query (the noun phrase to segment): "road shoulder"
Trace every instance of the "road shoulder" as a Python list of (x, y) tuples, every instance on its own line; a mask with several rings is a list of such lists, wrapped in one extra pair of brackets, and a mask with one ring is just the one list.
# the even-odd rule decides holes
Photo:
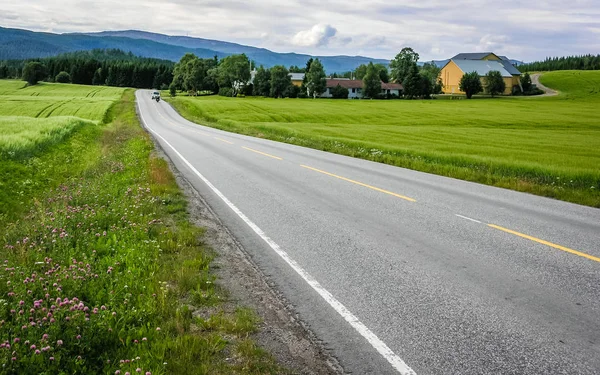
[(241, 245), (223, 224), (200, 194), (175, 166), (158, 142), (152, 137), (157, 155), (166, 160), (188, 202), (190, 222), (206, 230), (203, 241), (217, 253), (213, 271), (217, 275), (220, 286), (227, 290), (229, 298), (224, 308), (233, 310), (240, 306), (250, 307), (257, 313), (261, 320), (257, 331), (252, 337), (260, 346), (274, 356), (278, 363), (296, 373), (307, 374), (343, 374), (344, 372), (337, 360), (325, 348), (323, 344), (298, 317), (290, 305), (261, 271)]

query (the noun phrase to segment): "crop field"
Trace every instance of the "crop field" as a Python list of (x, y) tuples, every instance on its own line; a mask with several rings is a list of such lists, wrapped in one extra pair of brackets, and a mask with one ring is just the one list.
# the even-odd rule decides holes
[(49, 84), (41, 83), (34, 86), (26, 87), (23, 81), (0, 80), (0, 158), (17, 158), (29, 155), (46, 147), (61, 141), (79, 127), (86, 124), (91, 125), (101, 122), (110, 106), (122, 95), (124, 89), (103, 87), (71, 85)]
[(24, 81), (1, 80), (0, 85), (0, 116), (24, 116), (40, 118), (59, 116), (75, 116), (80, 118), (100, 122), (110, 105), (122, 95), (124, 89), (116, 88), (76, 85), (66, 85), (42, 83), (34, 86), (26, 87)]
[(242, 98), (206, 97), (179, 97), (168, 99), (182, 115), (193, 121), (222, 129), (320, 149), (424, 171), (600, 207), (600, 88), (600, 71), (564, 71), (544, 74), (541, 82), (562, 92), (558, 97), (527, 97), (463, 100), (378, 101)]

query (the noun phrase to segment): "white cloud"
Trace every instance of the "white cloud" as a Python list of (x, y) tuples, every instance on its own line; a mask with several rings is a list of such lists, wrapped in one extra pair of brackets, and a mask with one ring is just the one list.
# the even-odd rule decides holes
[(304, 47), (315, 47), (326, 46), (331, 38), (332, 38), (337, 34), (337, 30), (333, 27), (327, 24), (315, 24), (311, 29), (298, 32), (292, 39), (292, 43), (297, 46)]
[(477, 47), (478, 52), (488, 52), (488, 51), (492, 52), (499, 49), (503, 49), (510, 39), (504, 35), (498, 35), (486, 34), (481, 38)]
[(458, 53), (490, 50), (517, 59), (529, 61), (550, 56), (595, 53), (599, 51), (600, 5), (599, 0), (545, 0), (541, 2), (524, 2), (520, 0), (456, 0), (450, 3), (445, 0), (404, 0), (400, 2), (385, 0), (354, 1), (342, 0), (255, 0), (251, 2), (240, 0), (105, 0), (20, 0), (16, 1), (0, 1), (0, 25), (37, 31), (66, 32), (137, 29), (174, 35), (185, 35), (234, 42), (266, 48), (279, 52), (297, 52), (318, 55), (361, 55), (390, 59), (406, 46), (413, 47), (421, 56), (422, 60), (445, 59)]

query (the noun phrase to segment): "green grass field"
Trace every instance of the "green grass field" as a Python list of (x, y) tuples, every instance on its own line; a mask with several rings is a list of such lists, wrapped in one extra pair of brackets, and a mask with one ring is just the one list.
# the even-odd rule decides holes
[(110, 105), (122, 95), (124, 89), (107, 87), (74, 85), (66, 85), (43, 83), (33, 86), (26, 86), (24, 81), (1, 80), (0, 85), (0, 116), (24, 116), (40, 118), (60, 116), (73, 116), (98, 122), (102, 120)]
[(191, 98), (182, 96), (168, 99), (182, 115), (193, 121), (227, 130), (320, 149), (424, 171), (547, 196), (593, 206), (600, 208), (600, 71), (564, 71), (545, 74), (541, 82), (562, 92), (558, 97), (525, 97), (465, 100), (377, 101), (354, 101), (206, 97)]
[(42, 151), (47, 147), (61, 142), (80, 126), (98, 124), (103, 120), (110, 106), (121, 97), (124, 89), (92, 86), (49, 84), (44, 82), (34, 86), (26, 86), (24, 81), (0, 80), (0, 158), (16, 158), (28, 156)]

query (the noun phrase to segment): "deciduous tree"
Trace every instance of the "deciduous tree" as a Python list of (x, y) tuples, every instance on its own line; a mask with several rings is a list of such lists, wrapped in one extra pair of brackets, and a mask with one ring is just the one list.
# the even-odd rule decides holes
[(253, 95), (258, 96), (265, 96), (265, 97), (270, 95), (270, 89), (271, 85), (270, 80), (270, 71), (265, 69), (262, 65), (257, 69), (254, 79), (253, 86)]
[(413, 49), (409, 47), (404, 47), (401, 51), (390, 63), (391, 73), (391, 80), (398, 83), (402, 83), (412, 68), (412, 66), (418, 62), (419, 56)]
[(284, 97), (284, 94), (288, 88), (291, 84), (291, 78), (287, 69), (283, 66), (275, 66), (270, 69), (270, 80), (271, 84), (270, 91), (270, 96), (274, 98), (279, 98)]
[(483, 91), (483, 89), (479, 75), (476, 71), (472, 71), (474, 72), (464, 74), (459, 83), (459, 87), (461, 91), (465, 92), (467, 99), (471, 99), (473, 95)]
[(363, 96), (370, 98), (376, 98), (381, 92), (381, 80), (378, 73), (377, 69), (371, 61), (367, 67), (367, 71), (363, 79)]
[(311, 64), (308, 72), (306, 75), (307, 81), (306, 86), (308, 90), (308, 94), (314, 98), (319, 97), (326, 89), (326, 77), (324, 69), (319, 59), (315, 59)]
[(29, 62), (24, 66), (22, 75), (22, 79), (26, 81), (30, 85), (36, 85), (39, 81), (44, 79), (46, 76), (46, 69), (44, 65), (39, 62)]
[(250, 62), (248, 58), (244, 53), (240, 55), (231, 55), (222, 59), (218, 67), (218, 82), (220, 87), (231, 87), (234, 93), (234, 97), (249, 81), (251, 76), (250, 69)]
[(488, 72), (485, 77), (485, 91), (493, 97), (498, 94), (500, 94), (504, 92), (506, 88), (506, 85), (500, 72), (494, 70)]

